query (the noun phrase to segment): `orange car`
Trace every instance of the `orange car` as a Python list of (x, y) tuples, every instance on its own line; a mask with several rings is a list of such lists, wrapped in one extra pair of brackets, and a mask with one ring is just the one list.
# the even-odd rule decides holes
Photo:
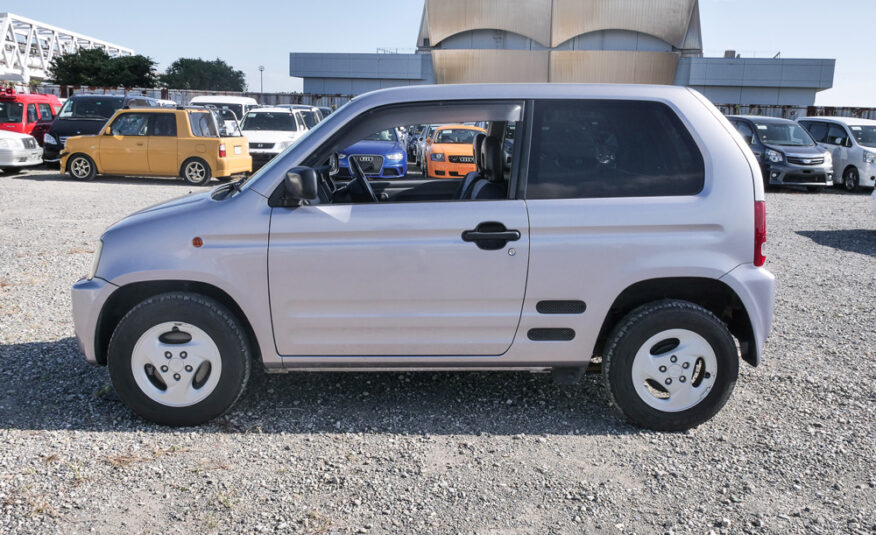
[(475, 158), (473, 152), (473, 143), (475, 136), (479, 133), (487, 134), (484, 129), (475, 126), (461, 125), (448, 125), (437, 128), (431, 140), (427, 147), (424, 159), (426, 163), (425, 175), (432, 178), (459, 178), (464, 177), (470, 172), (476, 171)]

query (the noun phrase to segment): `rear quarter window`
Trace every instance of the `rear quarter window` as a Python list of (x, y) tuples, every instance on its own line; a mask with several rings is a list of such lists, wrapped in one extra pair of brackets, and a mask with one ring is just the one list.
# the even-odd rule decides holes
[(549, 199), (678, 196), (696, 195), (703, 189), (705, 177), (704, 160), (694, 140), (674, 111), (663, 103), (645, 101), (593, 100), (573, 101), (539, 101), (536, 107), (526, 193), (527, 199)]
[(217, 137), (219, 136), (216, 124), (212, 114), (208, 111), (202, 112), (193, 112), (189, 113), (189, 119), (193, 136), (198, 137)]

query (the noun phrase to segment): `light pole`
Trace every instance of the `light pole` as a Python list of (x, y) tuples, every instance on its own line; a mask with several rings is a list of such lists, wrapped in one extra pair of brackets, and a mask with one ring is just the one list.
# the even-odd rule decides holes
[(262, 65), (261, 64), (258, 68), (258, 69), (260, 73), (260, 93), (263, 93), (263, 73), (265, 69), (266, 68)]

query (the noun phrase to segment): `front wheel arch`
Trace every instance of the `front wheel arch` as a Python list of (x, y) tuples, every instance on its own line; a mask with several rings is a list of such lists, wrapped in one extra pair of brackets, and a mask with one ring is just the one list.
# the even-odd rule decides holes
[(251, 353), (256, 361), (261, 361), (260, 348), (251, 323), (239, 305), (228, 293), (213, 285), (197, 281), (173, 280), (163, 280), (161, 281), (148, 281), (133, 283), (120, 287), (111, 294), (102, 308), (97, 322), (94, 340), (97, 363), (105, 366), (107, 362), (107, 352), (110, 339), (117, 325), (126, 314), (139, 303), (156, 295), (173, 292), (190, 292), (212, 298), (230, 310), (244, 327), (247, 335)]

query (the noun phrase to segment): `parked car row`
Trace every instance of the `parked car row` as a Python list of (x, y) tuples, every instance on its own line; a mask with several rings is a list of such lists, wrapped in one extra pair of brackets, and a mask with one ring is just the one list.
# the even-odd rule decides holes
[(876, 182), (876, 121), (844, 117), (804, 117), (795, 122), (787, 119), (757, 116), (729, 116), (728, 119), (743, 137), (760, 163), (765, 186), (779, 186), (784, 185), (805, 186), (811, 191), (818, 191), (826, 186), (837, 185), (851, 192), (863, 187), (873, 187)]

